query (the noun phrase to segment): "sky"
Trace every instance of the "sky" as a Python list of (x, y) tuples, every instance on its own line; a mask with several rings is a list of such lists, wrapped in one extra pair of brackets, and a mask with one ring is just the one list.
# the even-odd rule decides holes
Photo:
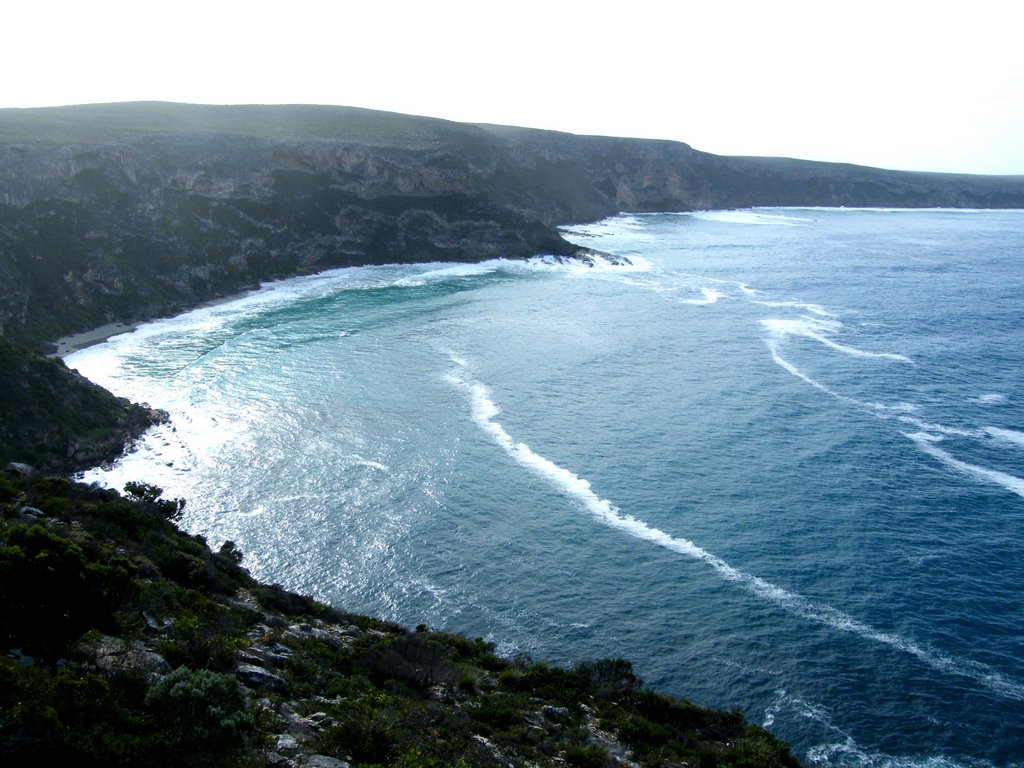
[(301, 103), (350, 105), (471, 122), (499, 123), (583, 133), (678, 140), (718, 154), (785, 156), (915, 170), (1024, 175), (1024, 5), (1011, 0), (958, 2), (909, 0), (710, 2), (631, 0), (619, 4), (524, 0), (514, 2), (434, 0), (414, 2), (176, 0), (172, 3), (159, 0), (8, 0), (0, 35), (0, 108), (143, 100), (218, 104)]

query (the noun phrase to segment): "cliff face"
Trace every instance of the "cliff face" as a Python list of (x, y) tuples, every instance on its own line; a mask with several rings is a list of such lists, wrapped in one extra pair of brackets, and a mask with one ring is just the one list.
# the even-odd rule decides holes
[(149, 137), (111, 146), (74, 145), (0, 147), (0, 303), (0, 332), (30, 342), (118, 319), (151, 317), (277, 277), (341, 266), (407, 261), (476, 260), (498, 257), (526, 257), (540, 253), (570, 254), (576, 251), (550, 226), (513, 206), (502, 205), (475, 190), (474, 171), (458, 158), (431, 151), (386, 150), (320, 141), (280, 143), (245, 137)]
[(333, 267), (375, 263), (527, 257), (541, 253), (569, 255), (579, 250), (561, 238), (554, 225), (601, 218), (622, 211), (684, 210), (762, 205), (843, 205), (1024, 207), (1024, 179), (910, 173), (778, 159), (716, 157), (674, 142), (592, 137), (497, 126), (478, 126), (347, 108), (311, 107), (209, 107), (141, 103), (30, 110), (0, 110), (0, 333), (32, 344), (114, 320), (150, 318), (279, 277)]

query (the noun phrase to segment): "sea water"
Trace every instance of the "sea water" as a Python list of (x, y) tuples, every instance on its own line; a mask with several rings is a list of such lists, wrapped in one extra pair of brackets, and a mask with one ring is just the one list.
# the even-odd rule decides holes
[(276, 283), (238, 300), (151, 324), (69, 357), (66, 362), (117, 393), (168, 410), (172, 418), (117, 465), (86, 476), (118, 488), (132, 478), (151, 482), (188, 501), (183, 525), (212, 543), (234, 540), (252, 574), (357, 612), (488, 638), (503, 652), (565, 663), (587, 658), (630, 657), (648, 687), (743, 713), (791, 743), (800, 759), (822, 766), (1022, 766), (1024, 755), (1024, 211), (756, 209), (743, 211), (625, 216), (565, 230), (573, 241), (629, 260), (630, 265), (564, 263), (551, 259), (357, 268)]

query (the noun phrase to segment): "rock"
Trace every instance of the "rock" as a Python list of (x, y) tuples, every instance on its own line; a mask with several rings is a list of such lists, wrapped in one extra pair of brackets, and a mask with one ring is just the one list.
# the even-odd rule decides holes
[(284, 753), (295, 753), (299, 747), (298, 743), (295, 737), (290, 734), (280, 734), (277, 739), (275, 748), (277, 752)]
[(6, 466), (7, 469), (22, 476), (31, 476), (37, 473), (36, 471), (31, 465), (20, 462), (9, 462)]
[(252, 664), (244, 663), (240, 663), (236, 673), (240, 681), (248, 687), (265, 687), (277, 691), (283, 691), (287, 689), (287, 682), (281, 677), (267, 670)]
[(265, 665), (264, 659), (254, 653), (249, 649), (243, 649), (238, 652), (237, 657), (240, 662), (246, 664), (260, 667), (264, 667)]
[(318, 640), (336, 648), (344, 644), (350, 643), (352, 638), (349, 634), (336, 627), (330, 626), (327, 628), (318, 627), (304, 623), (291, 625), (288, 628), (287, 633), (293, 636), (301, 638), (310, 638)]
[(173, 620), (164, 618), (163, 619), (155, 617), (147, 611), (143, 611), (142, 615), (145, 621), (148, 630), (161, 634), (165, 633), (170, 630), (173, 625)]
[(298, 765), (304, 768), (350, 768), (350, 764), (346, 761), (319, 754), (313, 754), (300, 757), (297, 761)]
[(545, 718), (552, 721), (562, 723), (569, 715), (569, 710), (564, 707), (556, 707), (548, 705), (543, 707), (541, 711)]
[(108, 674), (127, 671), (141, 672), (152, 683), (170, 671), (170, 666), (164, 658), (138, 641), (102, 635), (91, 643), (86, 643), (85, 648), (93, 657), (98, 668)]

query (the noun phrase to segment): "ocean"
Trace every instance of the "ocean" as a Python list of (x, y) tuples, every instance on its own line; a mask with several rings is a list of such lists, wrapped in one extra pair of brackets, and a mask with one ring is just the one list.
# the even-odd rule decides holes
[(767, 209), (623, 216), (563, 230), (572, 241), (630, 261), (589, 266), (552, 259), (353, 268), (282, 281), (235, 300), (153, 323), (71, 355), (65, 362), (116, 393), (168, 410), (172, 417), (118, 464), (86, 473), (86, 479), (117, 487), (139, 478), (188, 500), (182, 525), (217, 546), (232, 539), (252, 574), (352, 611), (491, 639), (502, 653), (559, 662), (628, 656), (648, 687), (708, 705), (738, 710), (790, 743), (799, 758), (814, 766), (1024, 766), (1024, 211)]

